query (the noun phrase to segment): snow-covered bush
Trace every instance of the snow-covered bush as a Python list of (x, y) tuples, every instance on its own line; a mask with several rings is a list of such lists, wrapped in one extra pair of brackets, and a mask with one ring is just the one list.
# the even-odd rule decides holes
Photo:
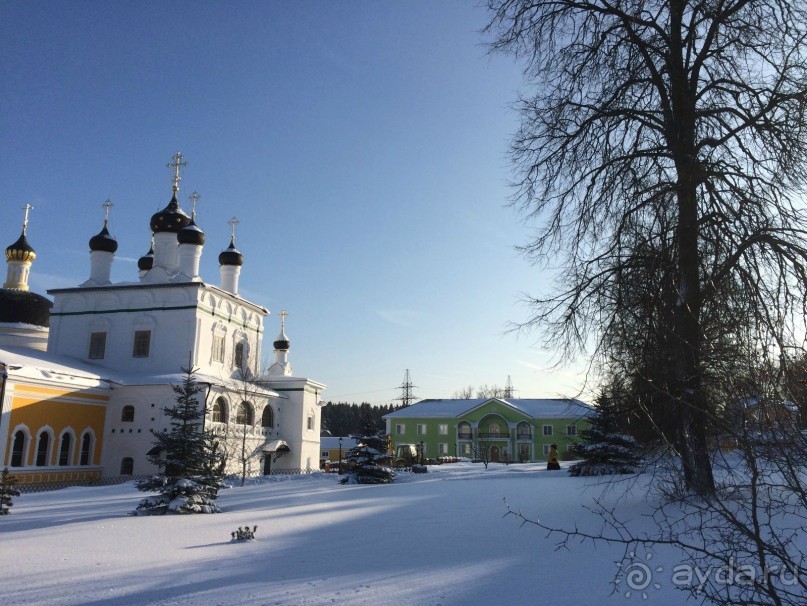
[(231, 533), (231, 541), (238, 541), (255, 540), (255, 533), (257, 529), (257, 524), (251, 530), (248, 526), (240, 527)]
[(606, 409), (600, 409), (596, 415), (591, 418), (591, 424), (589, 428), (581, 432), (581, 442), (574, 447), (574, 452), (583, 460), (569, 467), (569, 473), (573, 476), (590, 476), (635, 473), (640, 466), (640, 459), (637, 452), (638, 448), (636, 440), (631, 436), (619, 431), (618, 422), (615, 415)]
[(17, 481), (15, 476), (9, 474), (8, 468), (4, 468), (0, 474), (0, 515), (8, 515), (10, 507), (13, 505), (12, 497), (20, 496), (20, 492), (15, 487)]
[(393, 457), (387, 453), (386, 439), (382, 436), (374, 435), (367, 436), (350, 436), (356, 439), (357, 444), (349, 450), (346, 456), (348, 481), (352, 483), (368, 484), (389, 483), (395, 479), (395, 473), (390, 466)]

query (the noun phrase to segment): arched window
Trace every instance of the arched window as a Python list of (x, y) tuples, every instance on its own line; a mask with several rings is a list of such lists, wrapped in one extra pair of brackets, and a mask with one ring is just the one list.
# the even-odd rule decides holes
[(91, 455), (92, 443), (92, 436), (90, 431), (85, 431), (82, 437), (81, 449), (80, 456), (80, 465), (90, 465), (92, 459)]
[(270, 405), (268, 405), (263, 409), (262, 420), (262, 428), (272, 428), (274, 425), (274, 418), (273, 411)]
[(130, 405), (125, 405), (122, 410), (121, 421), (124, 422), (134, 422), (135, 412), (134, 406)]
[(120, 475), (133, 475), (134, 462), (132, 457), (124, 457), (121, 462), (120, 469)]
[(241, 402), (238, 407), (237, 412), (236, 419), (236, 423), (242, 425), (254, 425), (252, 406), (246, 402)]
[(24, 455), (26, 447), (26, 433), (19, 429), (14, 435), (14, 439), (12, 447), (12, 453), (10, 465), (13, 467), (22, 467), (24, 463)]
[(39, 434), (37, 445), (36, 462), (35, 461), (36, 466), (47, 466), (50, 452), (50, 436), (45, 430)]
[(245, 367), (247, 361), (245, 353), (245, 345), (242, 341), (236, 344), (234, 358), (235, 356), (235, 364), (236, 368), (241, 369)]
[(66, 466), (70, 465), (70, 459), (72, 440), (70, 433), (64, 433), (61, 437), (61, 442), (59, 450), (59, 455), (58, 466)]
[(466, 422), (460, 422), (458, 425), (458, 437), (461, 439), (471, 439), (472, 435), (471, 427), (470, 423)]
[(489, 433), (493, 436), (501, 435), (500, 434), (500, 428), (498, 424), (499, 423), (491, 423), (489, 426)]
[(212, 410), (212, 422), (227, 423), (227, 405), (226, 400), (222, 397), (218, 397), (214, 403)]

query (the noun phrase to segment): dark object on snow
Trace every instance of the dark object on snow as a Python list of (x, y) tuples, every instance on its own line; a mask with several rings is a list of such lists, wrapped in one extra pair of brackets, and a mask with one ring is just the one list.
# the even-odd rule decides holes
[(251, 529), (247, 526), (242, 528), (240, 527), (235, 531), (231, 532), (232, 541), (238, 541), (255, 540), (255, 533), (257, 529), (257, 524)]
[(560, 470), (560, 464), (559, 466), (558, 456), (557, 445), (553, 443), (550, 446), (547, 463), (547, 470)]
[(412, 473), (427, 473), (428, 469), (425, 465), (424, 465), (417, 464), (412, 466)]

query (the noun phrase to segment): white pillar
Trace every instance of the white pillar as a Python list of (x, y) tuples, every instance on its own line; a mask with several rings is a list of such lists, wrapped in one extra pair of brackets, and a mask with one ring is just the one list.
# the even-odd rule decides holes
[(177, 273), (179, 269), (179, 253), (176, 233), (172, 232), (158, 232), (154, 234), (154, 267), (159, 267), (165, 270), (167, 273), (172, 275)]
[(179, 272), (187, 276), (193, 280), (199, 278), (199, 270), (200, 262), (203, 246), (191, 244), (181, 244), (178, 246), (179, 268)]
[(91, 261), (91, 271), (90, 280), (100, 285), (110, 284), (111, 267), (115, 253), (100, 250), (90, 251)]
[(238, 284), (241, 268), (241, 266), (235, 265), (220, 265), (221, 285), (221, 289), (236, 295), (238, 294)]

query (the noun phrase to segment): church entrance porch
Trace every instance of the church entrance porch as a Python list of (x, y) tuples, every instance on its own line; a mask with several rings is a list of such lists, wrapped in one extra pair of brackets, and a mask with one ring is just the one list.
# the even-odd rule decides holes
[(491, 446), (490, 451), (490, 462), (493, 462), (498, 463), (500, 460), (500, 451), (499, 447), (494, 445), (495, 446)]

